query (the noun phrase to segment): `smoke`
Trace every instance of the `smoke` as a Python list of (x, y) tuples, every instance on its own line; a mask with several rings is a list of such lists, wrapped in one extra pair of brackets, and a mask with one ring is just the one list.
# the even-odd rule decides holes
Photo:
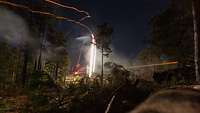
[(88, 36), (82, 36), (75, 39), (79, 41), (80, 41), (85, 44), (89, 42), (90, 42), (90, 37)]
[(13, 12), (8, 10), (5, 8), (0, 7), (0, 39), (1, 41), (5, 41), (13, 46), (17, 46), (26, 44), (30, 44), (34, 42), (33, 38), (31, 38), (30, 33), (28, 27), (26, 23), (23, 19), (23, 18), (19, 16)]
[[(56, 46), (47, 41), (46, 41), (44, 45), (45, 46), (43, 50), (42, 48), (42, 59), (45, 60), (50, 60), (54, 61), (59, 60), (62, 58), (59, 58), (65, 54), (67, 54), (66, 48), (63, 46)], [(41, 50), (38, 50), (38, 54), (39, 52)]]
[[(157, 64), (162, 63), (162, 61), (158, 55), (152, 49), (146, 48), (142, 49), (136, 56), (135, 58), (130, 58), (116, 50), (114, 46), (112, 44), (111, 46), (112, 52), (108, 57), (104, 56), (104, 64), (107, 62), (111, 62), (116, 64), (121, 65), (125, 68), (130, 71), (132, 71), (136, 74), (144, 76), (152, 76), (153, 72), (163, 71), (175, 68), (177, 66), (173, 65), (167, 65), (160, 67), (159, 66), (157, 67), (154, 66), (146, 68), (140, 68), (135, 69), (134, 66), (140, 66), (150, 64)], [(88, 63), (85, 64), (89, 63), (90, 57), (90, 38), (89, 36), (82, 36), (84, 37), (77, 38), (77, 40), (82, 41), (85, 45), (80, 48), (84, 56), (84, 60)], [(96, 63), (95, 72), (97, 73), (101, 73), (102, 61), (102, 55), (101, 50), (97, 49), (96, 58)], [(105, 73), (110, 72), (110, 68), (104, 66), (104, 71)], [(85, 44), (86, 43), (89, 43), (89, 44)], [(141, 71), (138, 71), (139, 70)]]
[[(41, 41), (39, 37), (37, 38), (32, 36), (30, 30), (29, 32), (29, 27), (25, 20), (20, 16), (15, 13), (14, 12), (2, 7), (0, 7), (0, 41), (8, 43), (10, 46), (15, 47), (28, 47), (24, 45), (28, 45), (29, 48), (27, 49), (31, 49), (32, 54), (34, 57), (38, 57), (41, 52), (42, 56), (42, 60), (46, 60), (50, 59), (50, 60), (54, 59), (56, 60), (57, 58), (58, 60), (61, 55), (57, 53), (66, 52), (64, 46), (56, 46), (47, 41), (43, 42), (42, 42)], [(41, 49), (41, 42), (42, 44), (43, 43), (42, 47)]]
[[(115, 49), (114, 46), (111, 46), (112, 52), (108, 57), (104, 56), (104, 64), (107, 62), (111, 62), (116, 64), (121, 65), (126, 68), (128, 68), (130, 65), (131, 67), (131, 65), (133, 61), (129, 58)], [(96, 72), (99, 73), (101, 72), (102, 62), (102, 54), (100, 49), (97, 49), (97, 53), (96, 64)], [(108, 73), (110, 72), (110, 68), (107, 68), (105, 65), (104, 67), (104, 71), (105, 73), (109, 72)], [(88, 55), (90, 54), (87, 54), (86, 58), (88, 58)]]
[[(107, 62), (111, 62), (124, 66), (126, 68), (127, 68), (132, 65), (130, 64), (132, 63), (131, 59), (127, 57), (115, 49), (114, 46), (111, 45), (112, 52), (108, 57), (104, 56), (104, 65)], [(91, 37), (89, 36), (84, 36), (76, 38), (76, 40), (81, 41), (83, 45), (83, 47), (82, 45), (80, 49), (82, 52), (83, 57), (84, 55), (84, 59), (86, 62), (85, 66), (86, 65), (89, 63), (90, 59), (90, 47)], [(101, 73), (102, 61), (102, 54), (100, 49), (97, 49), (96, 56), (96, 61), (95, 72), (97, 73)], [(110, 69), (104, 66), (104, 71), (105, 73), (110, 71)]]

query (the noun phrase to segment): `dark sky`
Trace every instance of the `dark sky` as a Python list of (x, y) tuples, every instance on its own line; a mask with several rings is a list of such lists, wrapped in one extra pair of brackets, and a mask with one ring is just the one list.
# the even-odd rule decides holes
[[(132, 57), (136, 55), (146, 44), (145, 45), (145, 40), (149, 37), (148, 34), (148, 22), (150, 18), (166, 8), (167, 8), (168, 4), (168, 0), (73, 0), (73, 4), (73, 5), (78, 6), (85, 10), (89, 12), (92, 17), (91, 19), (87, 20), (86, 19), (87, 26), (88, 24), (91, 28), (95, 28), (95, 24), (100, 24), (104, 22), (108, 22), (109, 23), (113, 26), (114, 30), (113, 39), (113, 45), (115, 48), (117, 50), (129, 57)], [(66, 2), (70, 1), (71, 2), (72, 0), (66, 0)]]
[(114, 30), (113, 39), (113, 45), (116, 50), (128, 57), (132, 57), (136, 56), (139, 51), (147, 45), (145, 41), (146, 40), (150, 37), (148, 34), (149, 30), (148, 25), (149, 19), (153, 16), (157, 14), (161, 11), (167, 8), (168, 4), (168, 0), (72, 0), (66, 0), (66, 3), (71, 4), (75, 6), (77, 6), (89, 12), (92, 17), (84, 22), (93, 29), (93, 27), (94, 29), (96, 24), (100, 24), (104, 22), (108, 22), (109, 23), (113, 26)]

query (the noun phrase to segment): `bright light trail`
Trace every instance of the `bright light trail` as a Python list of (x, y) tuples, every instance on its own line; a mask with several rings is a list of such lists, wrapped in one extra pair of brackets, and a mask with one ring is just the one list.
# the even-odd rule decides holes
[(91, 17), (88, 12), (84, 11), (85, 10), (81, 10), (79, 9), (74, 7), (61, 4), (51, 0), (45, 0), (45, 1), (53, 4), (61, 7), (69, 9), (74, 10), (80, 13), (83, 13), (87, 16), (85, 16), (79, 20), (82, 21), (86, 19), (86, 18), (90, 18)]
[(140, 68), (151, 67), (156, 66), (169, 65), (174, 65), (179, 63), (176, 61), (172, 62), (168, 62), (156, 64), (151, 64), (138, 66), (135, 66), (129, 67), (133, 69), (134, 68)]
[(13, 2), (4, 1), (0, 1), (0, 3), (13, 6), (16, 7), (25, 9), (29, 10), (29, 8), (25, 6), (19, 4), (11, 3)]
[(90, 78), (95, 71), (96, 57), (96, 42), (95, 38), (93, 34), (91, 34), (91, 37), (92, 41), (90, 47), (90, 56), (89, 69), (89, 76)]
[(71, 22), (75, 24), (79, 25), (85, 28), (92, 34), (92, 32), (89, 27), (84, 24), (80, 22), (66, 17), (60, 16), (58, 16), (52, 13), (48, 12), (40, 11), (36, 10), (32, 10), (32, 9), (28, 7), (23, 5), (17, 4), (11, 2), (5, 1), (0, 0), (0, 3), (3, 4), (9, 5), (12, 6), (19, 8), (25, 9), (26, 10), (32, 13), (44, 15), (53, 17), (60, 20), (65, 20), (69, 22)]
[(91, 44), (90, 49), (90, 56), (89, 69), (89, 77), (93, 76), (92, 75), (93, 69), (93, 55), (94, 53), (93, 48), (94, 48), (93, 44)]
[(93, 72), (95, 72), (96, 60), (96, 45), (94, 45), (94, 57), (93, 64), (94, 62), (93, 66), (94, 64), (93, 68)]

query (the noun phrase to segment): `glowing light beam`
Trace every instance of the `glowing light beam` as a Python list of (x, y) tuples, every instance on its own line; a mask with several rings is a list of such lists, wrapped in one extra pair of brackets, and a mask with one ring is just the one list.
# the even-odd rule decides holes
[(82, 23), (78, 21), (65, 17), (61, 16), (56, 16), (58, 15), (48, 12), (40, 11), (36, 10), (32, 10), (32, 9), (28, 7), (23, 5), (17, 4), (11, 2), (5, 1), (0, 0), (0, 3), (3, 4), (13, 6), (15, 7), (24, 9), (32, 13), (44, 15), (53, 17), (60, 20), (65, 20), (69, 22), (71, 22), (75, 24), (79, 25), (85, 28), (92, 34), (92, 32), (89, 27)]
[(174, 65), (179, 63), (176, 61), (172, 62), (168, 62), (156, 64), (151, 64), (138, 66), (133, 66), (129, 68), (140, 68), (151, 67), (156, 66), (169, 65)]
[(86, 19), (91, 17), (88, 12), (87, 12), (83, 10), (81, 10), (75, 7), (64, 5), (51, 0), (44, 0), (47, 2), (61, 7), (69, 9), (74, 10), (80, 13), (83, 13), (87, 16), (84, 16), (84, 17), (79, 20), (82, 21)]
[(90, 56), (89, 69), (89, 76), (90, 78), (95, 71), (96, 59), (96, 42), (95, 38), (93, 34), (91, 34), (91, 37), (92, 41), (90, 47)]

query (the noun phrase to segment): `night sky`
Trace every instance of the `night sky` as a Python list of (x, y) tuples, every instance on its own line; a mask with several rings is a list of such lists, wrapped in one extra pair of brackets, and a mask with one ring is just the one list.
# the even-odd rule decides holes
[[(84, 23), (91, 27), (90, 28), (94, 29), (96, 25), (100, 24), (104, 22), (107, 22), (112, 25), (114, 29), (112, 46), (119, 52), (124, 55), (130, 58), (132, 58), (136, 56), (139, 51), (147, 45), (146, 40), (150, 37), (148, 33), (149, 33), (149, 28), (148, 23), (151, 17), (157, 14), (168, 7), (169, 1), (167, 0), (123, 0), (125, 1), (119, 0), (70, 0), (66, 0), (66, 4), (75, 6), (80, 8), (89, 12), (92, 17), (89, 19), (84, 21)], [(80, 35), (80, 33), (77, 33), (77, 30), (74, 30), (76, 33)], [(76, 27), (73, 28), (77, 28), (77, 25)]]
[(92, 17), (84, 22), (93, 29), (95, 27), (95, 25), (100, 24), (104, 22), (107, 22), (112, 25), (114, 29), (113, 40), (113, 45), (115, 49), (129, 57), (132, 57), (136, 55), (146, 44), (146, 39), (149, 38), (148, 31), (149, 30), (148, 26), (148, 22), (151, 17), (157, 14), (161, 11), (167, 8), (168, 4), (168, 0), (123, 0), (125, 1), (119, 0), (70, 0), (66, 0), (66, 3), (69, 3), (75, 6), (77, 6), (89, 12)]

